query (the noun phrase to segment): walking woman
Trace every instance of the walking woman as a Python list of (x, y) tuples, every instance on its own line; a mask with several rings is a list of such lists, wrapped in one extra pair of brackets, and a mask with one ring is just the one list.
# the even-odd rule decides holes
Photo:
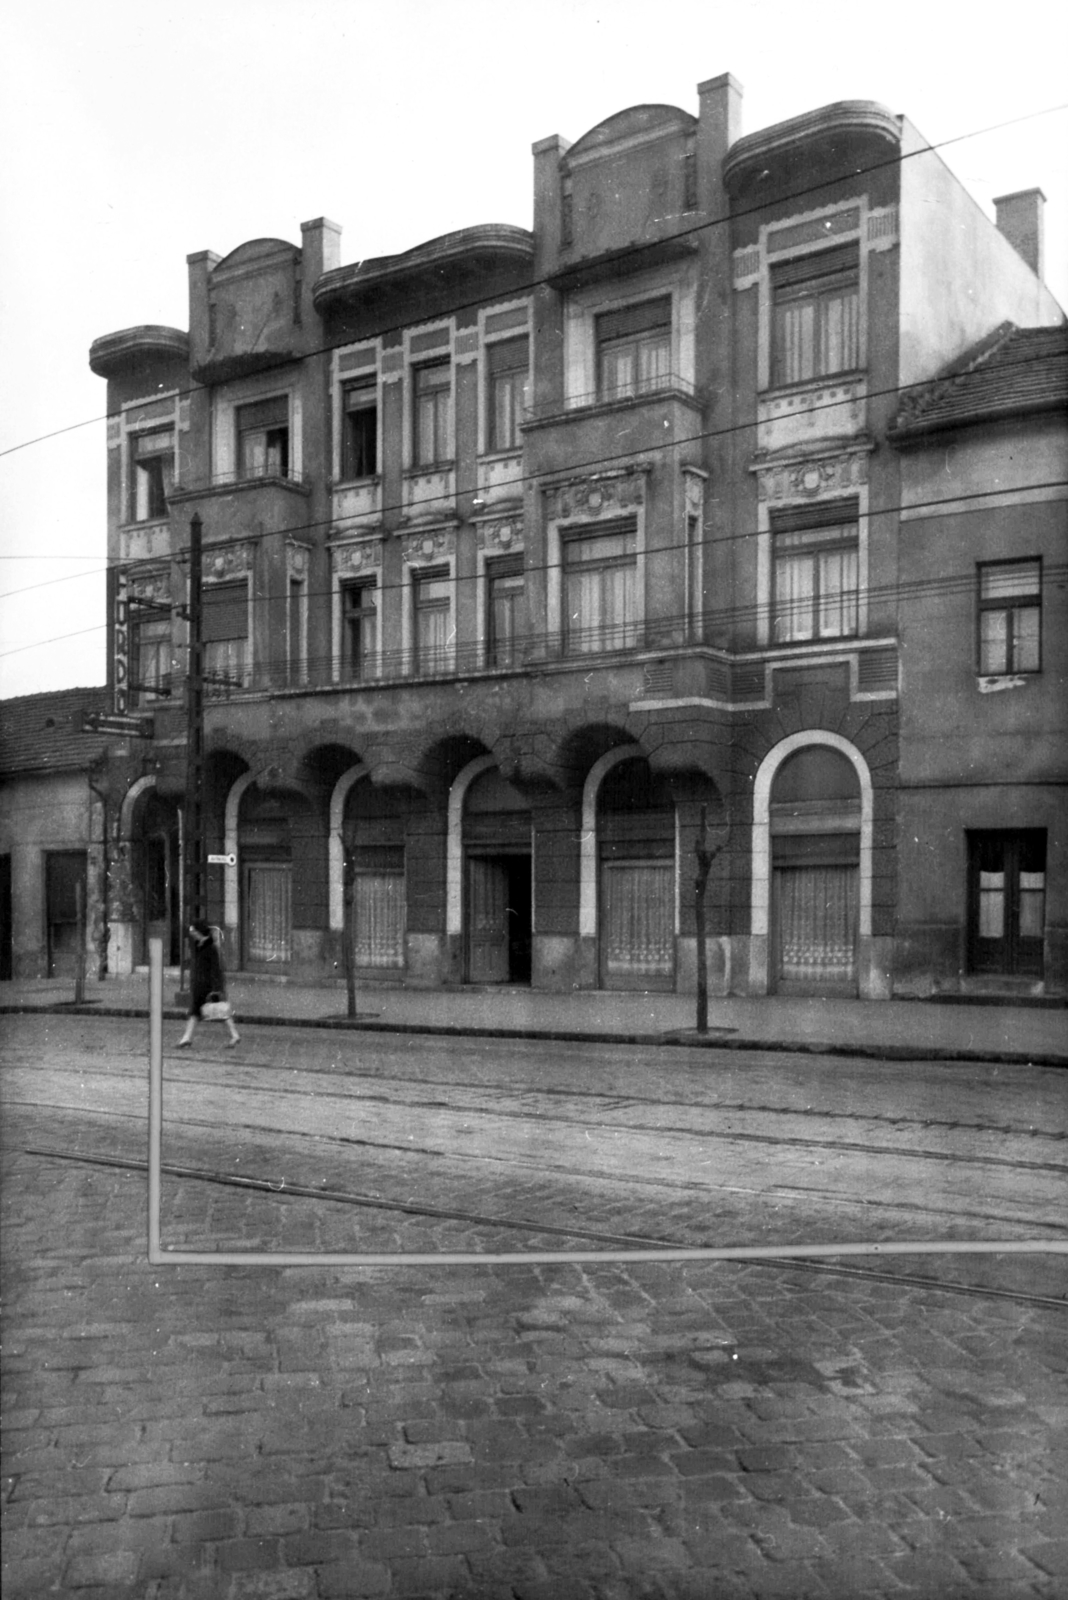
[(232, 1011), (226, 999), (225, 976), (218, 946), (211, 926), (205, 920), (195, 920), (188, 928), (190, 947), (190, 1008), (183, 1035), (178, 1042), (179, 1047), (190, 1046), (198, 1019), (224, 1021), (229, 1032), (228, 1047), (235, 1047), (240, 1037), (233, 1020)]

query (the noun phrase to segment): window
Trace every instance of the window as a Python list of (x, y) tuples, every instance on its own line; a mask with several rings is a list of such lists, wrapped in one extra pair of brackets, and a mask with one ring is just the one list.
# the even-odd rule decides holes
[(776, 515), (772, 524), (772, 552), (774, 575), (774, 643), (787, 643), (856, 635), (858, 627), (858, 530), (856, 505), (839, 502)]
[(976, 973), (1042, 976), (1044, 963), (1046, 860), (1046, 832), (1038, 829), (968, 833), (969, 879), (968, 946), (969, 970)]
[(564, 648), (569, 653), (576, 654), (634, 647), (637, 642), (636, 529), (632, 526), (618, 527), (595, 534), (568, 538), (563, 545)]
[(243, 579), (235, 582), (206, 585), (203, 591), (203, 611), (204, 671), (205, 693), (210, 696), (220, 696), (235, 688), (242, 688), (246, 681), (248, 646), (248, 582)]
[(413, 368), (414, 396), (414, 464), (418, 467), (432, 466), (450, 460), (451, 367), (448, 361)]
[(526, 407), (529, 373), (529, 341), (526, 335), (518, 338), (503, 340), (487, 347), (487, 360), (489, 395), (488, 447), (490, 451), (516, 450), (520, 443), (520, 426)]
[(238, 475), (242, 480), (266, 477), (289, 477), (289, 401), (285, 395), (267, 400), (239, 407), (237, 411), (238, 459)]
[(306, 676), (306, 586), (303, 578), (290, 576), (288, 586), (287, 630), (288, 634), (288, 684), (295, 685), (302, 683)]
[(793, 384), (856, 368), (859, 363), (859, 249), (853, 244), (772, 266), (772, 382), (774, 386)]
[(133, 651), (133, 681), (130, 686), (139, 705), (167, 696), (170, 690), (171, 642), (171, 622), (169, 612), (165, 615), (145, 615), (139, 618), (134, 611), (131, 628)]
[(374, 675), (377, 646), (377, 614), (374, 578), (342, 583), (341, 589), (341, 652), (343, 676), (351, 680), (363, 680)]
[(672, 303), (669, 295), (598, 315), (596, 320), (597, 364), (597, 398), (606, 401), (617, 400), (666, 387), (670, 381), (671, 329)]
[(487, 666), (504, 667), (516, 665), (522, 629), (521, 609), (524, 591), (523, 557), (514, 555), (487, 562), (486, 572), (487, 590)]
[(344, 481), (373, 476), (377, 470), (377, 378), (373, 374), (345, 386), (342, 397), (343, 407), (341, 473)]
[(413, 670), (424, 675), (447, 669), (451, 639), (451, 577), (448, 567), (421, 570), (413, 574), (414, 643)]
[(1041, 561), (1036, 559), (988, 564), (979, 566), (979, 671), (982, 676), (1033, 673), (1040, 671), (1041, 617)]
[(173, 485), (174, 467), (174, 434), (172, 429), (130, 435), (131, 467), (131, 482), (130, 521), (141, 522), (161, 519), (167, 516), (167, 497)]

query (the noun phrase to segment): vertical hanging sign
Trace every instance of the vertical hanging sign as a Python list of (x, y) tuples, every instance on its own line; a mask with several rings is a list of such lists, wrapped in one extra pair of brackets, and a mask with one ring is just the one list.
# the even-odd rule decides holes
[(125, 571), (121, 569), (114, 572), (113, 651), (113, 709), (116, 714), (125, 715), (128, 710), (129, 666), (129, 610), (128, 579)]

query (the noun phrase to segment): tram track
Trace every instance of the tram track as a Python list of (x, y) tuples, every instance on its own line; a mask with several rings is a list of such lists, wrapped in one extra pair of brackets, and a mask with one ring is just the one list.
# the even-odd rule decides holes
[[(581, 1090), (566, 1092), (569, 1100), (581, 1102), (584, 1111), (571, 1115), (538, 1106), (540, 1100), (565, 1091), (521, 1091), (517, 1105), (514, 1090), (487, 1091), (485, 1085), (452, 1084), (454, 1088), (478, 1090), (481, 1103), (460, 1105), (442, 1096), (414, 1098), (400, 1093), (346, 1093), (347, 1077), (332, 1090), (335, 1098), (350, 1099), (357, 1105), (500, 1119), (520, 1124), (535, 1119), (540, 1127), (553, 1125), (697, 1139), (725, 1139), (754, 1146), (881, 1157), (1056, 1174), (1068, 1177), (1068, 1135), (1016, 1126), (865, 1116), (864, 1121), (888, 1126), (900, 1136), (912, 1132), (922, 1137), (943, 1132), (961, 1137), (1035, 1139), (1066, 1148), (1065, 1160), (1038, 1160), (1021, 1156), (1000, 1156), (977, 1150), (958, 1151), (917, 1148), (906, 1143), (882, 1144), (868, 1140), (817, 1138), (797, 1133), (759, 1133), (737, 1128), (655, 1120), (598, 1121), (598, 1115), (647, 1106), (688, 1108), (695, 1118), (716, 1114), (857, 1122), (857, 1115), (835, 1117), (819, 1108), (787, 1109), (744, 1102), (694, 1106), (684, 1101), (606, 1096)], [(213, 1083), (213, 1088), (232, 1088), (236, 1093), (264, 1091), (259, 1078), (242, 1081), (242, 1069), (230, 1069), (225, 1084)], [(307, 1099), (307, 1087), (270, 1087), (273, 1098)], [(423, 1080), (390, 1078), (398, 1086), (419, 1084)], [(34, 1104), (11, 1097), (8, 1104)], [(69, 1104), (55, 1109), (78, 1110)], [(84, 1083), (85, 1070), (75, 1073)]]
[[(579, 1182), (675, 1197), (699, 1193), (777, 1202), (816, 1203), (836, 1209), (957, 1221), (963, 1216), (976, 1223), (1052, 1229), (1051, 1244), (1068, 1230), (1041, 1218), (1022, 1223), (1020, 1218), (996, 1210), (940, 1205), (929, 1197), (919, 1201), (899, 1197), (889, 1200), (855, 1192), (841, 1193), (824, 1185), (809, 1184), (801, 1186), (778, 1182), (748, 1185), (705, 1178), (698, 1188), (691, 1178), (629, 1171), (624, 1179), (610, 1174), (581, 1172), (567, 1165), (547, 1163), (543, 1153), (525, 1160), (478, 1150), (443, 1149), (409, 1140), (403, 1142), (294, 1128), (272, 1128), (256, 1123), (230, 1122), (226, 1130), (237, 1142), (283, 1134), (291, 1149), (297, 1146), (321, 1159), (330, 1148), (339, 1156), (350, 1154), (403, 1160), (406, 1165), (418, 1160), (519, 1172), (549, 1174), (559, 1182)], [(188, 1138), (219, 1132), (216, 1118), (200, 1118), (184, 1113), (173, 1126)], [(144, 1124), (135, 1113), (92, 1110), (77, 1105), (53, 1106), (49, 1109), (111, 1121), (116, 1115), (137, 1127)], [(265, 1187), (275, 1193), (295, 1194), (303, 1187), (311, 1198), (323, 1198), (323, 1189), (264, 1179)], [(766, 1142), (791, 1151), (797, 1141), (784, 1137)], [(830, 1156), (847, 1152), (842, 1145), (816, 1146)], [(874, 1146), (871, 1153), (884, 1157), (898, 1156), (899, 1151)], [(38, 1108), (38, 1102), (21, 1102), (26, 1109)], [(931, 1161), (945, 1160), (933, 1152), (927, 1154)], [(724, 1133), (721, 1138), (728, 1143), (736, 1136)], [(975, 1164), (962, 1155), (959, 1165)], [(626, 1132), (643, 1131), (631, 1125)], [(1058, 1175), (1066, 1169), (1054, 1166)]]
[[(436, 1207), (410, 1201), (390, 1200), (353, 1191), (320, 1188), (178, 1164), (161, 1163), (161, 1174), (171, 1178), (267, 1194), (437, 1220), (459, 1221), (469, 1225), (614, 1246), (675, 1249), (700, 1248), (689, 1241), (645, 1233), (622, 1233), (590, 1228), (579, 1223), (558, 1224), (450, 1207)], [(915, 1274), (854, 1266), (828, 1260), (760, 1256), (745, 1264), (769, 1269), (798, 1270), (987, 1299), (997, 1299), (1028, 1306), (1068, 1310), (1068, 1298)], [(148, 1162), (123, 1156), (79, 1153), (38, 1146), (21, 1146), (21, 1154), (34, 1158), (148, 1174)]]
[[(537, 1110), (537, 1101), (579, 1100), (605, 1114), (645, 1107), (686, 1110), (699, 1114), (805, 1117), (833, 1123), (862, 1121), (884, 1125), (899, 1132), (942, 1133), (1023, 1139), (1068, 1148), (1068, 1131), (1053, 1131), (1030, 1124), (904, 1117), (871, 1110), (841, 1110), (817, 1105), (793, 1106), (755, 1100), (696, 1099), (660, 1094), (643, 1095), (552, 1084), (491, 1085), (477, 1078), (448, 1077), (445, 1088), (516, 1101), (515, 1110), (495, 1108), (498, 1115), (516, 1117), (538, 1115), (541, 1120), (550, 1120)], [(263, 1074), (288, 1075), (299, 1070), (300, 1084), (271, 1083), (272, 1096), (305, 1098), (308, 1078), (331, 1078), (335, 1094), (367, 1104), (418, 1104), (423, 1110), (458, 1110), (456, 1103), (444, 1097), (401, 1098), (378, 1090), (352, 1090), (352, 1085), (391, 1083), (402, 1088), (432, 1088), (432, 1080), (421, 1074), (367, 1072), (340, 1062), (324, 1066), (302, 1064), (299, 1068), (278, 1060), (217, 1058), (192, 1054), (181, 1057), (182, 1068), (207, 1063), (223, 1067), (227, 1081), (235, 1088), (256, 1090), (263, 1086)], [(143, 1057), (139, 1068), (111, 1060), (106, 1073), (139, 1081), (146, 1075)], [(691, 1131), (676, 1123), (633, 1123), (628, 1126), (667, 1133)], [(835, 1140), (834, 1147), (872, 1153), (887, 1153), (887, 1147)], [(33, 1069), (40, 1063), (28, 1052), (21, 1061), (9, 1055), (5, 1067)], [(56, 1064), (49, 1070), (83, 1078), (86, 1068)], [(1029, 1165), (1014, 1159), (972, 1156), (992, 1164)], [(761, 1141), (761, 1136), (730, 1129), (731, 1137)], [(1034, 1163), (1039, 1169), (1064, 1170), (1062, 1164)], [(555, 1115), (550, 1119), (571, 1123), (586, 1120)], [(181, 1081), (186, 1087), (193, 1080), (183, 1075)]]

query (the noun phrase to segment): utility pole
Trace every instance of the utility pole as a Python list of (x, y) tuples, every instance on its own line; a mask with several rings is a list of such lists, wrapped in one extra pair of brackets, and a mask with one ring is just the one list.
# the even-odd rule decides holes
[(207, 908), (205, 903), (206, 871), (203, 802), (204, 770), (204, 701), (202, 579), (202, 523), (199, 514), (194, 514), (190, 522), (188, 611), (189, 617), (188, 666), (186, 691), (187, 709), (187, 739), (184, 820), (183, 963), (184, 968), (184, 930), (194, 919), (205, 917)]

